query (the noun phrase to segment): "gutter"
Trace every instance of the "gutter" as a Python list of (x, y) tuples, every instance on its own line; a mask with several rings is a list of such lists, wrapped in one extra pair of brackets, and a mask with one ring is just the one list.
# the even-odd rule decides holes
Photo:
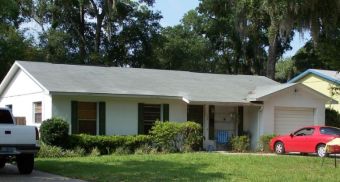
[(54, 91), (50, 91), (50, 94), (53, 96), (91, 96), (104, 97), (108, 97), (131, 98), (144, 98), (163, 99), (169, 99), (182, 100), (184, 101), (187, 100), (189, 103), (190, 101), (181, 96), (169, 96), (155, 95), (151, 95), (133, 94), (120, 94), (102, 93), (96, 93), (78, 92), (66, 92)]

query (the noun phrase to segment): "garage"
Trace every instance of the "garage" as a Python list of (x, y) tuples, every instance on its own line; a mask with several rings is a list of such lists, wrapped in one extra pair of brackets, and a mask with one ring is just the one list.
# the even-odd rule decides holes
[(306, 126), (314, 125), (314, 109), (312, 108), (292, 107), (275, 107), (275, 117), (274, 130), (275, 134), (285, 134), (290, 133), (294, 131), (299, 128)]

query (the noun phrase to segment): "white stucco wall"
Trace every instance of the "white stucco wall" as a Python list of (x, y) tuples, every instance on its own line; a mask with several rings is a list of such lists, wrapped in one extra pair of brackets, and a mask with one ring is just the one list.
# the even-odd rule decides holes
[(18, 70), (18, 71), (13, 78), (2, 95), (0, 99), (0, 106), (3, 107), (7, 105), (12, 105), (12, 109), (14, 117), (26, 117), (26, 124), (29, 125), (40, 126), (40, 124), (34, 123), (33, 118), (33, 102), (42, 102), (42, 121), (51, 117), (51, 98), (49, 94), (29, 77), (24, 71)]
[(224, 106), (216, 105), (215, 108), (214, 116), (215, 122), (214, 126), (215, 130), (226, 130), (232, 134), (233, 136), (236, 135), (237, 125), (236, 127), (237, 121), (237, 107), (235, 106)]
[(251, 150), (256, 150), (257, 148), (260, 135), (259, 130), (259, 121), (258, 123), (259, 118), (259, 114), (261, 111), (260, 106), (244, 106), (244, 116), (243, 114), (244, 119), (244, 123), (243, 127), (244, 131), (246, 131), (250, 133), (251, 137), (250, 146)]
[(270, 134), (274, 133), (274, 111), (275, 107), (295, 107), (314, 108), (314, 125), (325, 125), (325, 104), (327, 101), (315, 95), (315, 93), (309, 91), (298, 86), (295, 86), (274, 94), (264, 99), (264, 103), (260, 123), (260, 135), (266, 134)]
[(106, 135), (129, 135), (138, 133), (138, 103), (153, 104), (169, 104), (169, 120), (172, 121), (184, 122), (187, 118), (187, 107), (186, 103), (181, 100), (161, 99), (157, 99), (131, 98), (125, 98), (105, 97), (83, 96), (62, 96), (53, 96), (52, 115), (64, 118), (66, 121), (71, 122), (71, 101), (90, 102), (106, 102)]

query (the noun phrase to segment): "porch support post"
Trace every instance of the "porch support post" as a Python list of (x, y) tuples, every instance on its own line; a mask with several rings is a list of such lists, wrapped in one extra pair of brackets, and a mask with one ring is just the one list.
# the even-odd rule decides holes
[(209, 140), (209, 105), (205, 104), (207, 105), (204, 105), (204, 114), (203, 129), (204, 142), (204, 146), (202, 147), (206, 148), (207, 146), (205, 145), (207, 140)]

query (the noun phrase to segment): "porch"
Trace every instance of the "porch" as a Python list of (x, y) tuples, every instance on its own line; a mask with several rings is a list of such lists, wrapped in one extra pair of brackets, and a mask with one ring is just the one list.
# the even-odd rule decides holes
[(259, 118), (261, 110), (261, 105), (251, 104), (219, 104), (209, 105), (211, 104), (197, 105), (192, 104), (188, 106), (188, 111), (187, 120), (191, 121), (195, 121), (201, 124), (203, 128), (203, 134), (204, 138), (203, 147), (206, 150), (219, 150), (217, 151), (229, 150), (231, 149), (230, 142), (231, 138), (235, 136), (248, 135), (250, 136), (251, 144), (251, 149), (256, 149), (259, 136), (259, 132), (260, 128), (259, 123)]

